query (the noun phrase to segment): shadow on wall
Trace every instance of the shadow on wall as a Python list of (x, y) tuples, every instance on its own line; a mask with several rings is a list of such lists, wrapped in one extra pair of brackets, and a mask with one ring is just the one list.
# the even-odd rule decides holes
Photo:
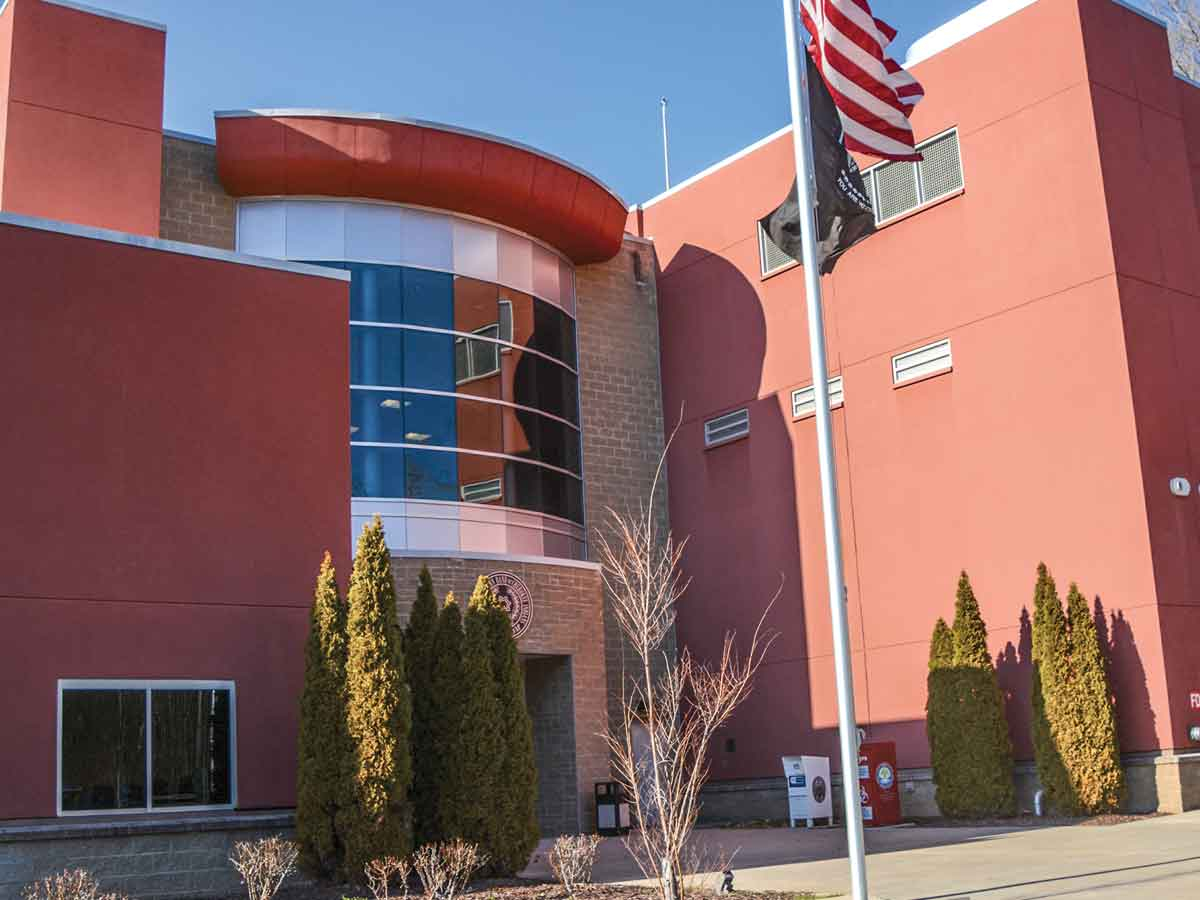
[[(1093, 615), (1114, 698), (1120, 746), (1123, 753), (1153, 750), (1156, 716), (1151, 704), (1146, 674), (1131, 627), (1120, 609), (1106, 616), (1101, 598), (1095, 597)], [(998, 682), (1004, 695), (1015, 759), (1032, 760), (1034, 754), (1030, 726), (1032, 702), (1032, 623), (1028, 608), (1022, 608), (1018, 644), (1008, 643), (995, 661)], [(1140, 788), (1139, 793), (1154, 792), (1153, 783)]]
[[(779, 635), (749, 697), (712, 748), (712, 780), (754, 777), (778, 769), (779, 755), (813, 743), (792, 436), (777, 397), (759, 398), (767, 336), (762, 302), (754, 285), (727, 260), (695, 245), (684, 245), (658, 277), (662, 350), (664, 407), (668, 433), (682, 411), (684, 422), (669, 453), (668, 470), (672, 484), (687, 484), (688, 490), (670, 490), (671, 520), (679, 538), (689, 537), (681, 567), (691, 583), (681, 603), (677, 630), (680, 643), (702, 658), (718, 658), (726, 631), (736, 631), (740, 642), (747, 640), (767, 603), (783, 583), (782, 593), (767, 621)], [(749, 411), (752, 438), (705, 449), (704, 420), (744, 407)]]

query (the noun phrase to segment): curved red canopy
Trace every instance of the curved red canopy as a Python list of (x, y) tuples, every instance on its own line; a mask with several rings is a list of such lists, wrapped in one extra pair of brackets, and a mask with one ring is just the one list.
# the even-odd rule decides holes
[(596, 179), (562, 160), (504, 139), (432, 123), (308, 110), (269, 110), (216, 113), (218, 177), (228, 192), (236, 197), (294, 195), (366, 198), (431, 207), (483, 218), (524, 232), (555, 247), (579, 264), (609, 260), (620, 248), (628, 211), (623, 201)]

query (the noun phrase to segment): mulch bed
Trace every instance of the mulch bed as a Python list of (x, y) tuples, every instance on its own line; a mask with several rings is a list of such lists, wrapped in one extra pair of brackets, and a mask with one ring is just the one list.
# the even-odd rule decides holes
[[(519, 880), (482, 881), (472, 885), (460, 896), (481, 900), (496, 898), (500, 900), (567, 900), (568, 895), (560, 885)], [(276, 896), (276, 900), (339, 900), (364, 897), (363, 889), (348, 885), (323, 882), (313, 882), (308, 884), (283, 887)], [(575, 900), (654, 900), (658, 896), (651, 888), (598, 884), (585, 886), (576, 891)], [(738, 891), (732, 896), (737, 900), (815, 900), (816, 895), (799, 892), (756, 892)], [(409, 900), (421, 900), (420, 888), (414, 883)], [(393, 892), (391, 900), (403, 900), (403, 894)]]

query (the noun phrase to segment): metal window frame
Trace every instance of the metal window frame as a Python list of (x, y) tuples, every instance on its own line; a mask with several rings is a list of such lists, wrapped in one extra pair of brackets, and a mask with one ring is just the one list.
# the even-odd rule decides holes
[[(471, 332), (477, 337), (455, 337), (456, 348), (460, 343), (465, 345), (466, 351), (468, 373), (466, 377), (460, 380), (456, 377), (456, 386), (464, 384), (485, 378), (490, 378), (501, 372), (501, 354), (511, 351), (511, 346), (505, 347), (505, 343), (499, 339), (500, 331), (500, 324), (498, 320)], [(500, 344), (495, 349), (495, 365), (486, 371), (474, 372), (474, 358), (471, 351), (471, 341), (482, 343)], [(494, 329), (496, 333), (496, 338), (487, 337), (486, 333)]]
[[(953, 365), (952, 342), (950, 336), (893, 355), (891, 359), (893, 387), (898, 387), (918, 382), (939, 375), (953, 371)], [(925, 351), (932, 350), (943, 345), (946, 349), (946, 363), (943, 367), (917, 375), (900, 377), (897, 363), (906, 358)]]
[[(199, 811), (225, 811), (237, 809), (238, 795), (237, 712), (236, 683), (230, 680), (126, 679), (58, 679), (56, 690), (56, 788), (55, 808), (57, 817), (69, 817), (155, 814), (160, 815)], [(145, 707), (145, 744), (146, 802), (144, 807), (126, 809), (90, 810), (62, 810), (63, 723), (62, 719), (64, 690), (118, 691), (143, 691)], [(152, 771), (153, 758), (152, 693), (156, 690), (225, 690), (229, 691), (230, 715), (229, 739), (230, 799), (229, 804), (203, 804), (163, 807), (154, 807)]]
[[(795, 389), (791, 392), (792, 412), (792, 419), (796, 421), (815, 416), (816, 409), (815, 400), (815, 392), (812, 383)], [(844, 407), (844, 375), (828, 377), (830, 401), (830, 410)], [(797, 412), (798, 396), (807, 391), (814, 393), (811, 410), (801, 412)], [(834, 384), (838, 385), (835, 391), (842, 397), (835, 402), (833, 396), (835, 392)]]
[[(500, 345), (501, 351), (507, 348), (535, 355), (555, 363), (578, 377), (578, 370), (559, 359), (542, 351), (515, 343), (487, 337), (475, 333), (406, 323), (388, 323), (351, 319), (348, 324), (352, 327), (361, 327), (404, 330), (450, 335), (455, 337), (480, 341), (486, 341)], [(485, 327), (497, 327), (497, 322)]]
[[(743, 407), (719, 415), (703, 421), (705, 449), (712, 449), (748, 437), (750, 433), (750, 414), (749, 407)], [(710, 439), (710, 433), (715, 422), (745, 414), (745, 427), (744, 431), (714, 440)]]
[[(582, 481), (584, 476), (543, 461), (520, 457), (505, 453), (439, 445), (432, 445), (404, 442), (350, 441), (351, 447), (385, 448), (423, 450), (479, 456), (506, 460), (538, 466), (570, 477)], [(423, 498), (410, 498), (403, 499), (419, 501)]]

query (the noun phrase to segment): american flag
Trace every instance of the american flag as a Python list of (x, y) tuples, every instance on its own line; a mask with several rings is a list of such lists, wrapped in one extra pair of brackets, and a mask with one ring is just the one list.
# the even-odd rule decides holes
[(833, 98), (843, 123), (845, 144), (848, 149), (891, 160), (921, 160), (908, 118), (914, 106), (925, 95), (920, 84), (884, 51), (898, 32), (872, 15), (868, 0), (800, 0), (801, 17), (812, 39), (809, 50)]

